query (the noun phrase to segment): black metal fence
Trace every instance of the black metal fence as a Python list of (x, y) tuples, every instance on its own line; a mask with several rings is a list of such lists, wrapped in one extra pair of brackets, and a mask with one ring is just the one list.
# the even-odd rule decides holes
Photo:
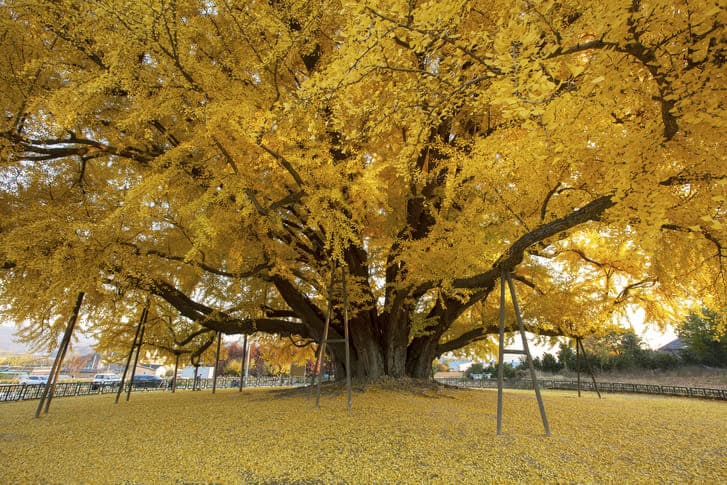
[[(635, 393), (704, 398), (727, 400), (727, 389), (692, 387), (646, 384), (597, 382), (600, 392), (619, 393)], [(455, 378), (443, 378), (436, 381), (452, 386), (472, 388), (497, 388), (497, 379), (474, 380)], [(578, 390), (578, 381), (574, 380), (539, 379), (538, 383), (542, 389), (567, 390)], [(533, 381), (528, 379), (505, 379), (504, 384), (505, 388), (518, 389), (533, 389)], [(582, 380), (579, 387), (583, 391), (596, 391), (592, 381)]]
[[(598, 388), (601, 392), (618, 393), (636, 393), (727, 400), (727, 389), (675, 386), (665, 385), (598, 382)], [(61, 397), (114, 393), (118, 391), (118, 384), (94, 384), (90, 382), (59, 382), (56, 386), (54, 398)], [(38, 399), (42, 395), (44, 384), (1, 384), (0, 389), (0, 402)], [(310, 378), (281, 376), (272, 377), (248, 377), (244, 387), (299, 387), (310, 383)], [(497, 388), (497, 379), (470, 380), (455, 378), (443, 378), (436, 381), (452, 386), (472, 388)], [(195, 390), (212, 389), (213, 379), (189, 379), (177, 379), (176, 390)], [(574, 380), (541, 379), (537, 381), (542, 389), (564, 390), (578, 390), (578, 382)], [(132, 390), (137, 392), (160, 391), (171, 391), (172, 380), (166, 380), (160, 385), (151, 386), (147, 383), (134, 385)], [(533, 381), (522, 379), (509, 379), (504, 382), (505, 388), (516, 389), (533, 389)], [(217, 388), (238, 388), (240, 383), (239, 378), (233, 377), (223, 377), (217, 379)], [(592, 381), (581, 381), (580, 389), (584, 391), (595, 391)]]
[[(53, 398), (72, 396), (78, 396), (113, 393), (117, 392), (119, 384), (95, 384), (91, 382), (57, 382)], [(44, 384), (1, 384), (0, 389), (0, 402), (39, 399), (44, 389)], [(310, 378), (298, 377), (281, 376), (277, 377), (248, 377), (245, 382), (245, 387), (298, 387), (310, 382)], [(176, 390), (196, 390), (211, 389), (213, 385), (213, 379), (190, 379), (177, 379)], [(171, 391), (172, 380), (165, 380), (159, 385), (147, 383), (134, 384), (132, 390), (137, 392), (160, 391)], [(217, 379), (216, 388), (238, 388), (240, 384), (239, 378), (234, 377), (222, 377)], [(125, 386), (125, 390), (129, 388)]]

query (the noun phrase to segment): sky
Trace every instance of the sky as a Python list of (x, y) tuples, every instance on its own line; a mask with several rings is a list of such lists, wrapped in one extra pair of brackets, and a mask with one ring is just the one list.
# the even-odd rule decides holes
[[(14, 336), (15, 330), (15, 325), (8, 323), (2, 323), (0, 326), (0, 353), (9, 353), (13, 354), (20, 353), (29, 353), (46, 354), (43, 349), (37, 352), (32, 352), (32, 349), (22, 343), (16, 341)], [(84, 354), (92, 352), (91, 346), (94, 342), (82, 335), (78, 335), (72, 342), (71, 352), (76, 352)]]

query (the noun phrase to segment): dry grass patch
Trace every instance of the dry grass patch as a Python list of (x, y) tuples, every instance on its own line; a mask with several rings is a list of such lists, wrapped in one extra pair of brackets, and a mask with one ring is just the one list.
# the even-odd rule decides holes
[(727, 403), (673, 398), (607, 395), (602, 401), (589, 394), (580, 399), (571, 393), (545, 392), (544, 397), (554, 435), (545, 439), (532, 392), (507, 391), (505, 398), (504, 436), (495, 436), (496, 392), (420, 387), (374, 385), (354, 394), (354, 415), (346, 415), (345, 395), (332, 388), (322, 400), (322, 410), (315, 411), (303, 392), (263, 390), (230, 391), (135, 394), (130, 402), (115, 406), (110, 395), (55, 400), (51, 414), (40, 419), (32, 419), (35, 401), (0, 405), (0, 457), (4, 483), (368, 483), (462, 483), (551, 481), (574, 482), (727, 482)]

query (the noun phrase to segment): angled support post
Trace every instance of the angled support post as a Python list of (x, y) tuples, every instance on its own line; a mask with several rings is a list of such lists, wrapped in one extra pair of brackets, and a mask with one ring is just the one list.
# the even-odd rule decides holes
[(349, 330), (348, 299), (346, 279), (346, 268), (342, 266), (342, 286), (343, 294), (344, 316), (344, 332), (345, 354), (346, 379), (347, 397), (347, 411), (350, 416), (352, 410), (352, 399), (351, 380), (350, 357), (350, 350), (349, 345), (350, 341)]
[(136, 345), (136, 351), (133, 366), (131, 370), (131, 374), (127, 391), (126, 397), (126, 401), (129, 401), (132, 390), (135, 373), (138, 363), (143, 342), (147, 318), (148, 318), (148, 311), (149, 309), (147, 305), (144, 309), (143, 320), (141, 325), (141, 329), (138, 342)]
[(180, 355), (179, 353), (176, 353), (175, 358), (175, 362), (174, 373), (172, 379), (172, 387), (171, 392), (174, 393), (176, 392), (177, 382), (177, 378), (178, 370)]
[[(498, 402), (497, 431), (498, 435), (502, 434), (502, 398), (503, 376), (503, 361), (505, 353), (517, 353), (525, 355), (528, 362), (530, 374), (546, 436), (550, 436), (551, 433), (534, 367), (525, 332), (524, 325), (516, 296), (513, 282), (509, 272), (503, 272), (501, 279), (500, 320), (500, 328), (498, 358)], [(523, 348), (522, 350), (509, 350), (504, 348), (504, 326), (505, 282), (508, 285), (515, 315), (521, 337)]]
[(578, 397), (581, 397), (581, 376), (580, 353), (580, 338), (576, 336), (576, 359), (577, 381), (577, 393)]
[(59, 348), (57, 353), (38, 405), (35, 415), (37, 419), (42, 411), (45, 404), (45, 413), (48, 413), (50, 405), (55, 389), (56, 382), (61, 369), (64, 358), (71, 339), (72, 334), (78, 317), (85, 293), (79, 291), (78, 296)]
[[(596, 392), (600, 400), (602, 397), (594, 374), (584, 346), (583, 345), (582, 340), (579, 336), (577, 339), (577, 347), (580, 346), (582, 354), (586, 364), (586, 367), (590, 375)], [(580, 395), (580, 382), (579, 384), (579, 397)]]
[(500, 300), (498, 353), (498, 384), (497, 407), (497, 435), (502, 435), (503, 395), (503, 385), (504, 375), (503, 371), (504, 351), (504, 335), (505, 313), (505, 279), (504, 274), (501, 276), (500, 287)]
[(240, 374), (239, 389), (240, 393), (245, 385), (245, 381), (247, 365), (247, 353), (248, 337), (245, 333), (243, 340), (243, 353), (241, 361)]
[(217, 333), (217, 344), (215, 361), (215, 365), (213, 373), (213, 379), (212, 394), (215, 394), (216, 390), (218, 374), (219, 361), (220, 357), (220, 353), (222, 334), (219, 330)]
[(248, 340), (247, 336), (246, 334), (245, 343), (244, 357), (245, 359), (243, 369), (243, 385), (247, 387), (247, 380), (249, 376), (250, 356), (250, 350), (253, 344), (252, 339)]
[[(124, 387), (127, 382), (126, 379), (133, 354), (137, 344), (142, 327), (146, 319), (147, 309), (148, 308), (144, 307), (141, 314), (135, 333), (132, 343), (126, 362), (124, 370), (122, 377), (117, 394), (115, 400), (115, 404), (118, 404), (120, 396), (123, 391)], [(132, 377), (129, 382), (133, 379)]]
[(317, 389), (316, 395), (315, 408), (319, 409), (322, 376), (321, 369), (328, 339), (328, 333), (333, 310), (333, 291), (334, 287), (336, 266), (335, 261), (331, 261), (331, 275), (328, 290), (328, 305), (324, 327), (324, 328), (317, 358), (315, 370), (318, 374)]

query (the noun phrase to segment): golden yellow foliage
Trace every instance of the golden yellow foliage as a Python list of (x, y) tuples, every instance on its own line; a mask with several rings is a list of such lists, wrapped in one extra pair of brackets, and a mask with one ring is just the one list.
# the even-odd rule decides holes
[(315, 411), (303, 393), (274, 390), (220, 391), (216, 394), (181, 392), (176, 394), (140, 393), (129, 402), (115, 407), (110, 396), (56, 399), (52, 413), (40, 419), (31, 418), (34, 402), (3, 404), (0, 416), (0, 455), (5, 483), (224, 483), (443, 483), (532, 482), (723, 483), (727, 480), (725, 463), (727, 435), (727, 407), (721, 402), (674, 398), (610, 395), (599, 401), (595, 396), (546, 391), (544, 397), (554, 436), (544, 438), (532, 392), (505, 392), (504, 436), (495, 436), (495, 391), (370, 386), (355, 394), (353, 415), (346, 415), (345, 392), (323, 395), (321, 411)]
[[(130, 334), (117, 323), (149, 298), (163, 300), (186, 320), (173, 330), (181, 335), (192, 324), (227, 333), (265, 333), (320, 339), (330, 295), (335, 305), (332, 338), (342, 337), (341, 293), (326, 294), (331, 260), (346, 268), (349, 278), (353, 371), (362, 376), (426, 376), (435, 356), (475, 343), (481, 353), (491, 347), (484, 340), (497, 328), (492, 293), (501, 272), (515, 272), (529, 326), (542, 334), (599, 334), (630, 311), (640, 310), (661, 325), (696, 306), (727, 306), (727, 126), (724, 65), (727, 9), (715, 0), (675, 0), (670, 2), (458, 0), (445, 2), (304, 0), (254, 1), (5, 0), (0, 5), (0, 252), (2, 315), (24, 323), (25, 339), (53, 343), (79, 290), (87, 294), (84, 323), (114, 337)], [(343, 366), (343, 346), (334, 344), (329, 356)]]

